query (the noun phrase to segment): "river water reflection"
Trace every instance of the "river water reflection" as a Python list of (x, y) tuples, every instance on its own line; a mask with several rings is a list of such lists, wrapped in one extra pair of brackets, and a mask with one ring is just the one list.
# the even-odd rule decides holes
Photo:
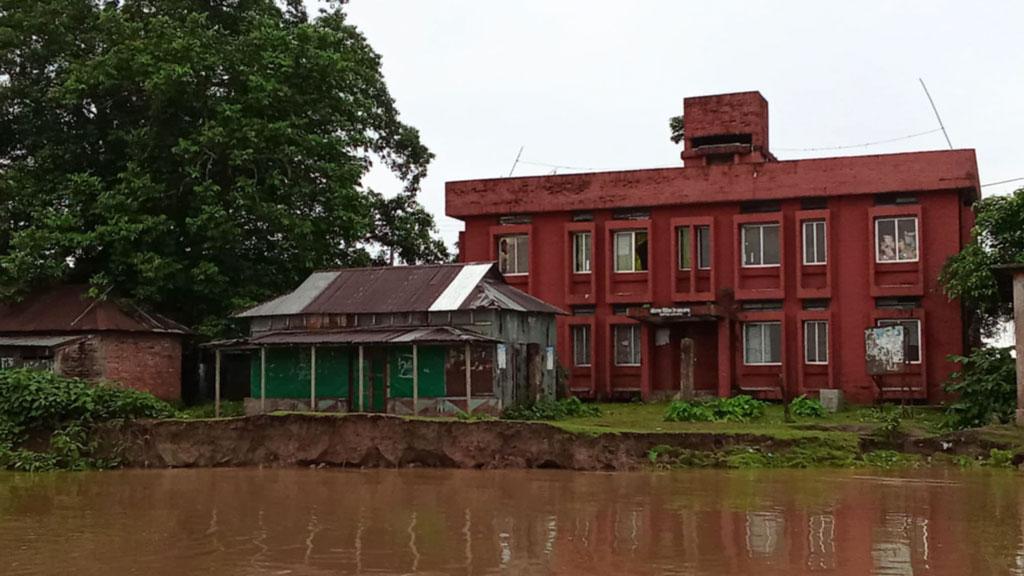
[(142, 575), (483, 574), (578, 574), (596, 575), (696, 574), (1024, 574), (1024, 478), (1013, 472), (930, 471), (899, 476), (859, 471), (711, 471), (601, 474), (557, 471), (375, 470), (224, 470), (141, 471), (40, 475), (0, 474), (0, 575)]

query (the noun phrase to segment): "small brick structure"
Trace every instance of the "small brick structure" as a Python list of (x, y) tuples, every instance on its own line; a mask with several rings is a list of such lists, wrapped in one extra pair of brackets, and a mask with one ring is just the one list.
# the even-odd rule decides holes
[(93, 380), (109, 380), (131, 388), (149, 392), (162, 399), (173, 401), (181, 398), (183, 340), (189, 333), (186, 328), (164, 317), (146, 312), (133, 305), (108, 299), (101, 300), (89, 297), (86, 286), (62, 286), (31, 294), (19, 302), (0, 306), (0, 369), (27, 367), (51, 370), (62, 375)]

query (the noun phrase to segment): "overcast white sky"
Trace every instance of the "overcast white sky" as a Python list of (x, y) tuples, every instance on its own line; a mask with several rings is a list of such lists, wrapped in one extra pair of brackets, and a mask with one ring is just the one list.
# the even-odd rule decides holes
[[(383, 58), (386, 78), (404, 121), (420, 129), (424, 142), (436, 155), (420, 199), (435, 215), (447, 242), (452, 246), (462, 223), (444, 217), (444, 182), (507, 175), (521, 145), (524, 161), (564, 166), (558, 172), (680, 166), (679, 149), (668, 140), (667, 118), (680, 112), (685, 96), (758, 89), (769, 100), (771, 148), (780, 159), (941, 149), (947, 147), (941, 132), (889, 144), (840, 151), (802, 152), (788, 149), (849, 145), (894, 138), (937, 128), (937, 122), (917, 78), (926, 81), (955, 147), (977, 149), (982, 183), (1024, 176), (1024, 52), (1021, 42), (1024, 1), (834, 2), (659, 1), (551, 0), (486, 1), (476, 0), (352, 0), (345, 10)], [(399, 187), (378, 170), (367, 181), (380, 192), (391, 193)], [(520, 162), (515, 175), (549, 174), (554, 168)], [(984, 188), (984, 194), (1008, 193), (1023, 182)]]

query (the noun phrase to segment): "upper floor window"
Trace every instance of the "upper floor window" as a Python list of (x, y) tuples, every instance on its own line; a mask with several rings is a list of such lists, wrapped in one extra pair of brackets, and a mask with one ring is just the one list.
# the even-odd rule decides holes
[(615, 261), (614, 266), (615, 272), (640, 272), (648, 270), (648, 233), (644, 230), (629, 230), (615, 233), (614, 238)]
[(906, 362), (916, 364), (921, 362), (921, 327), (920, 320), (916, 319), (882, 319), (877, 321), (877, 326), (881, 327), (890, 326), (900, 326), (904, 327), (904, 334), (906, 341)]
[(745, 224), (741, 228), (743, 251), (743, 257), (742, 266), (747, 267), (753, 267), (776, 266), (780, 264), (779, 223), (760, 223), (758, 224)]
[(917, 262), (919, 257), (918, 234), (918, 222), (916, 217), (906, 217), (880, 218), (875, 220), (876, 252), (876, 262), (882, 263), (895, 262)]
[(591, 273), (591, 232), (577, 232), (572, 235), (573, 243), (573, 273)]
[(781, 322), (747, 322), (743, 327), (744, 365), (776, 365), (781, 364)]
[[(679, 258), (678, 266), (679, 270), (690, 270), (692, 266), (691, 244), (693, 240), (689, 226), (682, 226), (677, 228), (677, 242)], [(710, 255), (711, 251), (710, 242), (710, 227), (706, 225), (695, 226), (697, 249), (697, 265), (699, 269), (708, 269), (711, 267), (710, 262)]]
[(524, 275), (529, 273), (529, 235), (511, 235), (509, 236), (503, 236), (498, 239), (498, 266), (501, 273), (507, 275)]
[(572, 326), (573, 347), (573, 365), (579, 367), (587, 367), (591, 365), (591, 326), (586, 324), (582, 324)]
[(641, 363), (641, 327), (636, 324), (631, 324), (627, 325), (618, 325), (614, 326), (615, 350), (615, 365), (620, 366), (639, 366)]
[(802, 225), (803, 247), (803, 263), (806, 265), (812, 265), (825, 264), (827, 260), (826, 251), (826, 222), (823, 220), (813, 220), (809, 221), (804, 221)]
[(828, 364), (828, 322), (823, 320), (804, 321), (804, 339), (805, 351), (804, 356), (806, 364)]

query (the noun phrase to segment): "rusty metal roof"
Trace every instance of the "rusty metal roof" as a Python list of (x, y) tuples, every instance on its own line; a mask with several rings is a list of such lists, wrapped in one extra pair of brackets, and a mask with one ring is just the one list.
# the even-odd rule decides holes
[(492, 262), (346, 269), (314, 273), (294, 291), (238, 314), (239, 317), (257, 317), (299, 314), (345, 314), (411, 312), (487, 309), (498, 309), (555, 314), (565, 314), (561, 310), (507, 284)]
[[(251, 338), (247, 343), (252, 346), (277, 345), (374, 344), (446, 344), (469, 343), (493, 343), (499, 341), (480, 334), (447, 326), (430, 326), (432, 327), (381, 328), (359, 328), (331, 331), (275, 332)], [(239, 343), (228, 344), (238, 346)]]
[(88, 336), (80, 335), (64, 335), (60, 336), (0, 336), (0, 347), (25, 347), (48, 348), (58, 347), (73, 342), (88, 338)]
[(189, 332), (187, 328), (160, 315), (146, 312), (132, 304), (88, 297), (88, 285), (64, 285), (30, 294), (20, 302), (0, 305), (0, 333), (44, 332), (55, 333), (75, 333), (105, 331), (174, 333), (185, 334)]

